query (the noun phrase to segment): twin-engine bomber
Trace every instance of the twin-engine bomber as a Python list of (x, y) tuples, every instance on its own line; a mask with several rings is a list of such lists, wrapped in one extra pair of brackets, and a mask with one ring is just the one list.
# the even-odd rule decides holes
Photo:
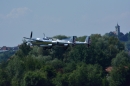
[(32, 38), (33, 32), (31, 32), (30, 37), (31, 38), (24, 37), (22, 38), (27, 39), (29, 40), (24, 42), (27, 43), (33, 46), (36, 46), (34, 45), (41, 47), (43, 47), (45, 49), (51, 49), (52, 47), (57, 45), (57, 46), (61, 47), (65, 47), (66, 50), (69, 46), (82, 45), (83, 45), (83, 44), (88, 46), (89, 48), (90, 44), (90, 41), (91, 43), (90, 38), (91, 37), (87, 36), (84, 42), (76, 41), (77, 36), (73, 36), (69, 38), (60, 40), (58, 39), (54, 40), (54, 39), (50, 37), (46, 37), (44, 34), (44, 38)]

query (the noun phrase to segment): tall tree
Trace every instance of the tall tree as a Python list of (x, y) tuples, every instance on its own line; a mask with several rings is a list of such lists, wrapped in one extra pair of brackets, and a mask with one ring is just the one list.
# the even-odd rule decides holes
[(31, 50), (30, 46), (25, 43), (22, 43), (19, 47), (19, 49), (16, 53), (16, 55), (21, 56), (19, 57), (26, 56), (27, 56)]

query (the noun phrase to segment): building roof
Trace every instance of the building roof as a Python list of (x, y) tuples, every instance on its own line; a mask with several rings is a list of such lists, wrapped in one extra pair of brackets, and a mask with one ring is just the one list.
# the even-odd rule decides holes
[(113, 68), (110, 66), (111, 67), (107, 67), (105, 70), (108, 72), (112, 72), (111, 71)]
[(4, 46), (0, 49), (3, 50), (7, 50), (9, 49), (5, 46)]

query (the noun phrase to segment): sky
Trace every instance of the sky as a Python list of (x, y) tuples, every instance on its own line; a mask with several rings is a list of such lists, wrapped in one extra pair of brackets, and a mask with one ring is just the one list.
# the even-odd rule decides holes
[(51, 37), (58, 35), (75, 36), (81, 36), (95, 34), (99, 34), (103, 35), (111, 31), (115, 31), (115, 27), (118, 23), (120, 26), (120, 31), (124, 33), (124, 34), (130, 31), (130, 0), (0, 0), (0, 35), (1, 39), (0, 43), (0, 47), (5, 46), (7, 46), (12, 47), (22, 43), (23, 37), (30, 37), (30, 34), (32, 30), (33, 32), (33, 38), (43, 38), (43, 34), (44, 32), (46, 36)]

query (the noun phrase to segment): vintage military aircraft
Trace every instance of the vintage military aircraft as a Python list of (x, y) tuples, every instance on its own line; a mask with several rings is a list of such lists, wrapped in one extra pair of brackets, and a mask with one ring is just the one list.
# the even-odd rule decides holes
[(32, 33), (31, 31), (30, 38), (24, 37), (22, 38), (27, 39), (29, 40), (24, 42), (31, 44), (29, 45), (35, 46), (36, 45), (44, 48), (45, 49), (51, 49), (53, 45), (54, 46), (57, 45), (59, 47), (65, 47), (65, 49), (69, 48), (67, 47), (71, 45), (72, 46), (85, 44), (89, 46), (88, 47), (90, 46), (90, 37), (88, 36), (86, 37), (85, 42), (76, 41), (76, 38), (78, 37), (74, 36), (70, 37), (70, 38), (59, 40), (60, 39), (53, 40), (53, 38), (47, 37), (46, 38), (44, 33), (44, 38), (32, 38), (33, 31)]

